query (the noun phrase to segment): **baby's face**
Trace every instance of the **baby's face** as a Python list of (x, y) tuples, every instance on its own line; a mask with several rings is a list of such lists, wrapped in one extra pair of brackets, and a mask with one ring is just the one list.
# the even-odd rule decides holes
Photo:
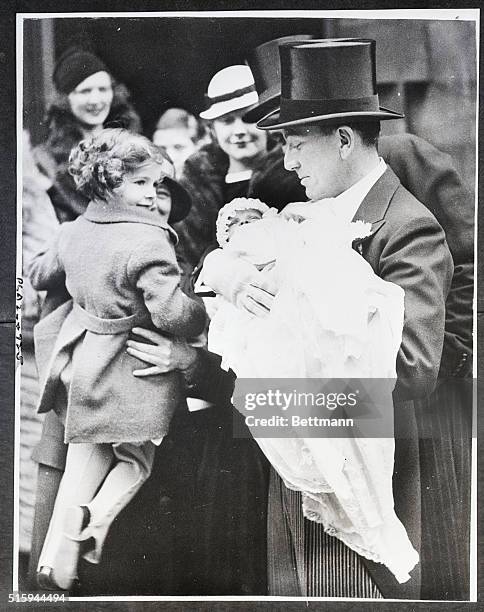
[(228, 226), (228, 235), (229, 241), (236, 228), (241, 226), (261, 219), (263, 214), (258, 210), (249, 208), (239, 211), (237, 211), (235, 216), (230, 219)]

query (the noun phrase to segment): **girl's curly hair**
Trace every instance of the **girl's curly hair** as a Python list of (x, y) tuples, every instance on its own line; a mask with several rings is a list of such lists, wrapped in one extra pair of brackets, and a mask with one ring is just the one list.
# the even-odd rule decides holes
[(101, 131), (98, 135), (81, 141), (72, 151), (69, 157), (69, 172), (73, 176), (77, 189), (90, 199), (95, 198), (104, 199), (122, 184), (125, 175), (148, 161), (162, 164), (168, 160), (165, 154), (146, 137), (121, 128), (109, 128)]
[[(47, 110), (46, 121), (48, 128), (48, 135), (45, 143), (57, 164), (62, 168), (67, 166), (70, 152), (84, 137), (79, 122), (72, 112), (67, 94), (57, 92), (54, 100)], [(141, 131), (141, 121), (130, 100), (128, 89), (122, 84), (115, 81), (111, 75), (113, 91), (113, 98), (109, 114), (103, 126), (124, 128), (137, 133)]]

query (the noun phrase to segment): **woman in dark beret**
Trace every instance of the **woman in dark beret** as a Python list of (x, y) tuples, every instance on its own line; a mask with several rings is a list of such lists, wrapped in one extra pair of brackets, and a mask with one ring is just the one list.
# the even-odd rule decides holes
[(47, 140), (34, 149), (34, 154), (39, 168), (50, 179), (52, 184), (48, 192), (60, 222), (73, 220), (85, 210), (88, 202), (86, 198), (76, 191), (74, 182), (67, 170), (67, 164), (70, 151), (84, 138), (106, 127), (122, 127), (138, 133), (141, 127), (140, 119), (129, 100), (130, 96), (126, 87), (115, 80), (106, 64), (90, 51), (75, 47), (66, 50), (56, 64), (53, 77), (55, 88), (55, 97), (48, 110), (46, 119), (48, 130)]

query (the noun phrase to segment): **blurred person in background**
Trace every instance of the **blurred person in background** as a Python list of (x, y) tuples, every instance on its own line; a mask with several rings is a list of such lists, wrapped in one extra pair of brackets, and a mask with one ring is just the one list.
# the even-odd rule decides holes
[(185, 160), (207, 142), (208, 138), (203, 125), (196, 117), (184, 109), (178, 108), (168, 108), (160, 117), (157, 123), (152, 139), (153, 143), (158, 146), (163, 147), (175, 165), (176, 177), (181, 175)]
[(50, 185), (48, 178), (41, 174), (34, 161), (29, 133), (24, 129), (22, 148), (22, 259), (23, 281), (22, 320), (22, 364), (20, 384), (20, 447), (19, 522), (20, 536), (19, 543), (22, 567), (28, 562), (31, 544), (37, 470), (31, 456), (33, 446), (40, 437), (43, 419), (36, 411), (36, 404), (38, 397), (38, 378), (34, 355), (33, 328), (39, 319), (44, 295), (34, 290), (25, 272), (33, 255), (37, 252), (43, 243), (49, 239), (59, 224), (47, 192)]
[(105, 127), (122, 127), (138, 133), (141, 127), (140, 119), (130, 101), (129, 93), (125, 86), (117, 82), (104, 62), (90, 51), (75, 47), (71, 47), (64, 52), (58, 60), (55, 67), (53, 77), (55, 88), (55, 97), (47, 111), (47, 119), (48, 133), (45, 142), (34, 149), (34, 156), (41, 171), (49, 178), (52, 183), (48, 191), (57, 216), (60, 222), (73, 220), (84, 211), (88, 203), (87, 199), (76, 191), (74, 182), (67, 170), (68, 159), (71, 149), (87, 136), (94, 135)]
[[(233, 438), (233, 423), (238, 417), (229, 400), (206, 403), (203, 409), (192, 412), (186, 424), (187, 432), (196, 431), (198, 437), (187, 435), (185, 450), (187, 457), (187, 482), (197, 483), (191, 490), (193, 511), (185, 524), (185, 537), (190, 544), (185, 553), (187, 578), (182, 593), (187, 594), (267, 594), (266, 521), (268, 482), (268, 464), (257, 445), (248, 432), (246, 438)], [(208, 108), (199, 116), (208, 122), (212, 141), (186, 159), (180, 182), (192, 196), (192, 210), (184, 221), (174, 225), (180, 239), (179, 252), (187, 277), (215, 236), (215, 224), (219, 209), (234, 197), (246, 195), (252, 173), (267, 155), (267, 136), (242, 120), (242, 114), (259, 101), (250, 68), (244, 65), (234, 65), (217, 72), (209, 83), (207, 93)], [(168, 342), (159, 336), (151, 341), (162, 347)], [(213, 378), (206, 382), (216, 389), (218, 381)], [(193, 546), (198, 534), (205, 534)]]
[(206, 96), (209, 107), (200, 114), (201, 119), (208, 120), (212, 141), (186, 160), (180, 181), (191, 194), (193, 203), (190, 215), (176, 227), (180, 237), (180, 250), (183, 258), (191, 269), (196, 266), (206, 249), (215, 242), (215, 228), (218, 212), (222, 206), (234, 198), (247, 196), (252, 175), (256, 168), (264, 164), (264, 160), (267, 156), (267, 136), (253, 124), (247, 123), (243, 121), (243, 114), (259, 101), (250, 67), (244, 65), (233, 65), (225, 68), (216, 73), (209, 83)]

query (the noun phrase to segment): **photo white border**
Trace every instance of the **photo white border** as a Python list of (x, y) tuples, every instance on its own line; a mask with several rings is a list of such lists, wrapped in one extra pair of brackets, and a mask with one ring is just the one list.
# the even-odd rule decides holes
[[(366, 9), (360, 10), (288, 10), (216, 11), (164, 11), (80, 12), (58, 12), (16, 13), (17, 151), (17, 231), (16, 276), (22, 278), (22, 172), (23, 78), (23, 21), (32, 19), (134, 18), (217, 18), (332, 19), (339, 18), (377, 20), (455, 20), (476, 22), (476, 65), (477, 69), (476, 102), (475, 202), (474, 285), (474, 332), (473, 377), (477, 380), (477, 246), (479, 155), (479, 107), (480, 9)], [(230, 602), (241, 601), (285, 602), (302, 601), (373, 602), (380, 606), (383, 602), (426, 603), (456, 603), (463, 604), (477, 602), (477, 578), (478, 564), (477, 531), (477, 390), (474, 384), (473, 421), (471, 467), (471, 525), (470, 548), (470, 600), (416, 600), (359, 598), (246, 596), (118, 596), (70, 597), (65, 601), (119, 602), (156, 601), (225, 601)], [(16, 361), (15, 380), (15, 422), (13, 571), (12, 592), (19, 593), (19, 485), (20, 463), (20, 366)]]

